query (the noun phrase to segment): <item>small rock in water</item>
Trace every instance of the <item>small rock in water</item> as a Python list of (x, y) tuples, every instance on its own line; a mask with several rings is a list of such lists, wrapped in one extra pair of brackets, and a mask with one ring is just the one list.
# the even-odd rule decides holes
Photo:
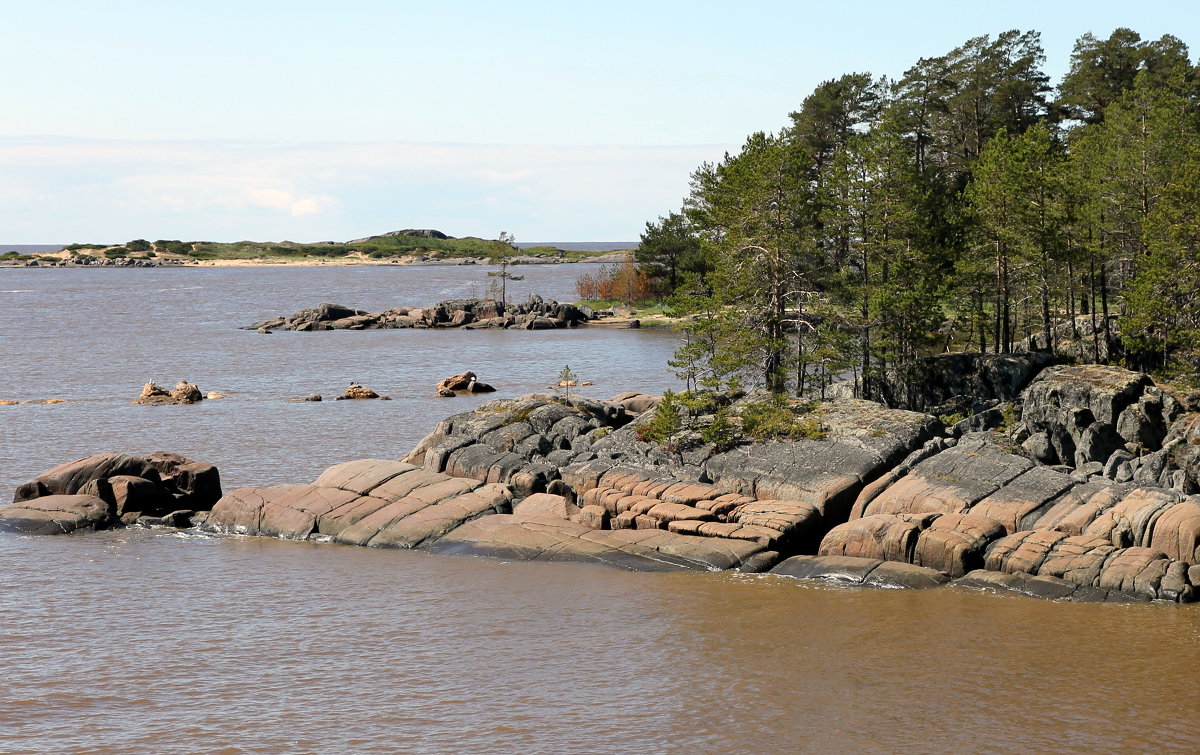
[(348, 387), (344, 393), (335, 400), (351, 400), (374, 399), (379, 399), (382, 397), (374, 391), (355, 382)]
[(310, 402), (319, 402), (323, 400), (322, 396), (319, 394), (312, 394), (301, 399), (301, 401)]
[(144, 384), (141, 395), (134, 403), (148, 405), (179, 404), (190, 404), (204, 400), (204, 395), (198, 387), (183, 380), (179, 381), (174, 390), (169, 391), (157, 385), (152, 379)]
[(458, 375), (445, 378), (438, 383), (435, 389), (435, 395), (442, 397), (452, 397), (455, 391), (465, 391), (471, 393), (483, 393), (494, 392), (495, 388), (491, 385), (477, 380), (476, 374), (470, 370)]

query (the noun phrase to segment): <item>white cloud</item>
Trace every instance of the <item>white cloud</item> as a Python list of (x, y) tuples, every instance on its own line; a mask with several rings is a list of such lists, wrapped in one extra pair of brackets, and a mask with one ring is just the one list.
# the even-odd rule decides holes
[(234, 141), (132, 141), (72, 139), (0, 138), (0, 222), (9, 243), (81, 240), (123, 240), (136, 237), (211, 239), (306, 240), (350, 238), (405, 227), (437, 227), (453, 235), (483, 235), (504, 227), (529, 240), (633, 240), (645, 221), (678, 206), (687, 188), (689, 174), (700, 162), (719, 158), (727, 146), (669, 147), (560, 147), (423, 144), (397, 142), (292, 144)]

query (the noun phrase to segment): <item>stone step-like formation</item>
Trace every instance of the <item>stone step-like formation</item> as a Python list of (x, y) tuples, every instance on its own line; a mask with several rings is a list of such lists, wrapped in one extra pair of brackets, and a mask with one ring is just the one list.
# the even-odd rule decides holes
[(412, 548), (436, 539), (469, 520), (489, 514), (506, 513), (511, 510), (512, 490), (507, 485), (487, 483), (430, 472), (402, 462), (369, 459), (345, 463), (329, 469), (310, 485), (288, 485), (269, 488), (242, 488), (230, 492), (218, 502), (201, 527), (216, 532), (272, 536), (293, 539), (322, 538), (351, 545)]
[[(449, 475), (397, 461), (370, 459), (340, 464), (327, 470), (311, 484), (237, 489), (222, 497), (201, 527), (207, 531), (297, 539), (321, 539), (344, 544), (374, 547), (423, 548), (440, 552), (470, 553), (525, 560), (572, 560), (608, 563), (630, 569), (731, 569), (761, 570), (777, 559), (760, 540), (723, 539), (695, 536), (658, 527), (629, 530), (599, 530), (570, 518), (578, 509), (561, 496), (535, 493), (514, 506), (511, 486)], [(686, 508), (682, 504), (655, 501), (660, 506)]]
[[(927, 566), (957, 578), (980, 569), (1053, 578), (1073, 586), (1122, 593), (1143, 599), (1193, 600), (1189, 566), (1200, 560), (1200, 499), (1162, 488), (1141, 488), (1039, 466), (1000, 447), (990, 434), (966, 435), (957, 445), (917, 462), (906, 472), (860, 495), (848, 522), (834, 527), (824, 536), (818, 551), (820, 555), (868, 557)], [(1054, 557), (1043, 563), (1041, 548), (1054, 551)], [(1065, 568), (1062, 562), (1068, 555), (1076, 559)], [(1136, 563), (1139, 575), (1127, 575)]]

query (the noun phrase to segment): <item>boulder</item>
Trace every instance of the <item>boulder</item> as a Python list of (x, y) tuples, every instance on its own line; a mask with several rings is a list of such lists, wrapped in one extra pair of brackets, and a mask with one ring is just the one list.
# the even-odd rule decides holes
[(639, 415), (655, 407), (661, 399), (661, 396), (650, 395), (634, 392), (624, 392), (607, 400), (611, 403), (621, 405), (630, 415)]
[(571, 503), (563, 496), (544, 493), (538, 493), (527, 497), (513, 506), (513, 513), (522, 516), (553, 516), (563, 519), (569, 519), (580, 511), (578, 507)]
[(745, 445), (703, 460), (704, 472), (720, 486), (751, 497), (807, 501), (816, 507), (830, 524), (846, 520), (859, 493), (866, 483), (882, 475), (928, 441), (941, 426), (934, 418), (924, 414), (887, 409), (876, 403), (852, 399), (837, 399), (822, 405), (822, 421), (829, 429), (824, 438)]
[(20, 502), (51, 495), (71, 495), (79, 492), (90, 482), (117, 476), (129, 476), (141, 478), (157, 483), (161, 481), (161, 476), (157, 467), (147, 458), (114, 453), (93, 455), (60, 465), (17, 487), (13, 502)]
[(995, 541), (987, 550), (985, 569), (1013, 574), (1021, 573), (1044, 577), (1054, 577), (1079, 587), (1093, 587), (1141, 600), (1165, 600), (1189, 602), (1195, 598), (1186, 563), (1178, 561), (1155, 549), (1143, 547), (1117, 547), (1106, 538), (1093, 535), (1072, 535), (1046, 530), (1036, 530), (1015, 533)]
[(373, 390), (361, 385), (356, 382), (352, 382), (342, 394), (334, 399), (337, 400), (362, 400), (379, 399), (383, 398)]
[(83, 529), (103, 529), (113, 525), (115, 521), (113, 509), (109, 503), (93, 495), (69, 495), (55, 494), (15, 503), (0, 507), (0, 532), (11, 532), (34, 535), (64, 534)]
[(182, 380), (178, 382), (174, 390), (168, 391), (151, 380), (144, 385), (140, 397), (134, 401), (135, 404), (152, 405), (177, 404), (188, 404), (197, 403), (204, 399), (204, 394), (194, 385)]
[(1055, 577), (1037, 576), (1021, 573), (1011, 574), (977, 569), (950, 583), (953, 586), (981, 590), (1005, 592), (1030, 597), (1054, 600), (1070, 600), (1074, 602), (1103, 602), (1117, 599), (1104, 590), (1090, 586), (1077, 585)]
[(989, 434), (967, 435), (953, 447), (931, 456), (915, 465), (911, 471), (851, 513), (852, 518), (880, 514), (964, 513), (977, 503), (994, 494), (1032, 468), (1034, 464), (1024, 457), (1008, 453), (996, 445)]
[(1006, 533), (1002, 525), (989, 518), (970, 514), (948, 513), (944, 514), (878, 514), (856, 519), (833, 528), (822, 541), (818, 554), (824, 556), (848, 556), (911, 564), (930, 568), (953, 577), (959, 577), (983, 565), (985, 547)]
[(147, 456), (138, 457), (121, 454), (98, 454), (61, 465), (18, 487), (14, 497), (14, 505), (24, 504), (45, 498), (81, 495), (102, 500), (107, 507), (105, 516), (93, 521), (92, 528), (111, 526), (135, 521), (140, 515), (160, 517), (177, 510), (208, 511), (221, 496), (220, 474), (215, 466), (201, 462), (195, 462), (177, 454), (158, 452)]
[(445, 391), (466, 391), (472, 382), (476, 381), (476, 374), (470, 370), (463, 373), (442, 379), (436, 386), (435, 390), (440, 396)]

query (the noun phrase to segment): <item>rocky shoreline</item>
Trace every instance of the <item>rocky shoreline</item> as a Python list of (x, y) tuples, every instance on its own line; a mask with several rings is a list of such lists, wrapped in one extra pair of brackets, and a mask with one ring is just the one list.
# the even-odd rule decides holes
[[(332, 466), (311, 483), (220, 492), (215, 469), (175, 457), (174, 465), (106, 453), (59, 467), (18, 489), (15, 503), (0, 509), (0, 529), (46, 534), (133, 524), (192, 526), (211, 532), (486, 556), (514, 560), (585, 561), (632, 570), (735, 570), (866, 586), (921, 588), (957, 586), (1057, 599), (1115, 602), (1142, 601), (1192, 602), (1200, 593), (1200, 414), (1186, 397), (1173, 396), (1139, 373), (1093, 365), (1030, 368), (1029, 377), (1007, 386), (1013, 401), (949, 425), (933, 414), (889, 409), (867, 401), (837, 397), (811, 410), (821, 430), (793, 440), (704, 442), (717, 407), (703, 407), (689, 413), (686, 428), (666, 442), (651, 438), (658, 397), (622, 393), (609, 401), (542, 395), (495, 401), (445, 419), (402, 460), (363, 459)], [(723, 412), (737, 418), (753, 396), (723, 406)]]

